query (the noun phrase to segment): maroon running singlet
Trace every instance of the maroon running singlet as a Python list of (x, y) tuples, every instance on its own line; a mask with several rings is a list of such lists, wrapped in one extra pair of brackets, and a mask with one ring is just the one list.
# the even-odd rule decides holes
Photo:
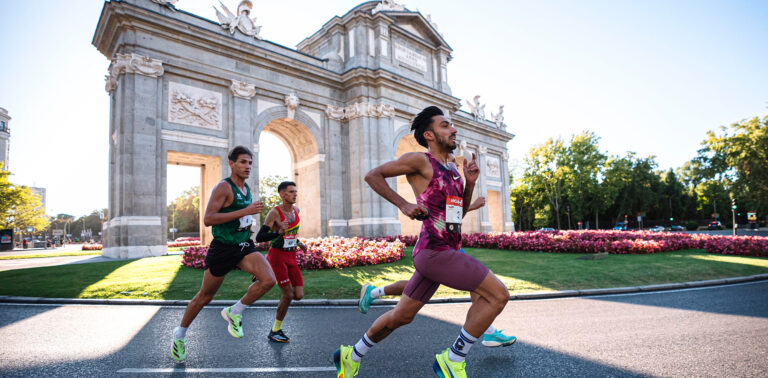
[(413, 252), (413, 259), (416, 270), (406, 286), (404, 294), (413, 299), (426, 303), (438, 288), (441, 283), (457, 290), (472, 291), (477, 288), (490, 270), (473, 257), (459, 251), (461, 247), (461, 224), (463, 216), (463, 203), (464, 181), (453, 163), (445, 166), (435, 159), (430, 152), (425, 153), (433, 167), (433, 176), (426, 190), (417, 197), (417, 203), (429, 209), (430, 217), (423, 222), (419, 238)]

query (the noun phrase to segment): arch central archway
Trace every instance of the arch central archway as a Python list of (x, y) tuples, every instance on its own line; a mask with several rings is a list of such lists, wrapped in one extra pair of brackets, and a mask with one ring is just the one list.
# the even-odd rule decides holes
[[(295, 119), (287, 118), (284, 108), (258, 116), (257, 124), (261, 124), (265, 126), (256, 129), (256, 134), (254, 140), (260, 141), (261, 132), (266, 132), (275, 136), (283, 142), (289, 151), (292, 160), (291, 171), (282, 174), (297, 184), (298, 193), (297, 205), (301, 211), (301, 221), (300, 236), (305, 237), (315, 237), (323, 235), (322, 222), (322, 207), (321, 168), (320, 164), (324, 159), (316, 135), (311, 131), (318, 128), (311, 119), (297, 112)], [(262, 164), (270, 164), (270, 160), (264, 161), (258, 160), (257, 165), (257, 173), (255, 177), (259, 177), (258, 172)]]

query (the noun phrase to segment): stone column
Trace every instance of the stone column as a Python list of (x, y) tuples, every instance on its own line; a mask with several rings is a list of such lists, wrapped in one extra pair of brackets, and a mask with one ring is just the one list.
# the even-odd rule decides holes
[(501, 162), (502, 182), (502, 203), (505, 207), (503, 212), (504, 226), (504, 231), (515, 231), (515, 226), (511, 217), (511, 200), (510, 191), (511, 189), (509, 181), (509, 156), (507, 151), (503, 151)]
[(106, 89), (111, 95), (111, 122), (109, 220), (105, 224), (104, 247), (102, 254), (107, 257), (120, 258), (129, 258), (164, 255), (167, 251), (166, 236), (162, 220), (166, 207), (162, 200), (165, 196), (161, 195), (164, 186), (161, 166), (165, 159), (159, 158), (161, 146), (159, 142), (161, 115), (159, 95), (163, 93), (161, 76), (164, 72), (161, 61), (133, 53), (129, 54), (116, 54), (112, 61), (106, 80)]
[[(478, 179), (475, 190), (479, 196), (484, 196), (488, 200), (487, 186), (488, 188), (487, 179), (487, 161), (486, 161), (488, 153), (487, 147), (480, 145), (478, 149), (477, 163), (480, 169), (481, 173), (480, 177)], [(492, 232), (492, 228), (488, 211), (488, 204), (482, 208), (480, 220), (480, 230), (484, 233)]]
[[(230, 150), (236, 146), (240, 145), (249, 148), (253, 154), (253, 167), (258, 167), (258, 149), (256, 143), (259, 141), (253, 140), (252, 99), (256, 94), (256, 90), (255, 85), (235, 80), (233, 80), (230, 89), (233, 95), (233, 126), (230, 132)], [(252, 169), (251, 174), (247, 182), (252, 191), (253, 199), (256, 200), (259, 198), (259, 174), (257, 169)], [(227, 165), (222, 171), (222, 179), (230, 175), (229, 168)], [(254, 225), (259, 225), (259, 220), (256, 216)]]
[(326, 137), (328, 142), (326, 153), (327, 170), (325, 180), (326, 201), (327, 213), (326, 235), (348, 236), (348, 225), (344, 214), (345, 206), (344, 174), (343, 161), (344, 152), (342, 141), (342, 122), (346, 119), (344, 113), (344, 109), (333, 105), (328, 105), (326, 112), (327, 119), (326, 122), (327, 128)]
[[(348, 219), (348, 234), (373, 236), (396, 235), (400, 234), (400, 225), (396, 207), (374, 192), (363, 179), (369, 170), (395, 158), (395, 152), (390, 143), (384, 142), (392, 140), (394, 131), (393, 124), (394, 108), (390, 105), (365, 102), (357, 102), (347, 107), (346, 115), (349, 120), (349, 156), (353, 157), (349, 163), (350, 191), (350, 219)], [(387, 181), (396, 192), (396, 182), (393, 178)]]

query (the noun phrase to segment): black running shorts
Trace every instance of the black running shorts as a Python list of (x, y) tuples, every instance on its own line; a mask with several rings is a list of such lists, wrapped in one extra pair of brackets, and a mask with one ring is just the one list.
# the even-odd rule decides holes
[(254, 242), (250, 239), (243, 243), (239, 244), (225, 244), (214, 239), (209, 246), (205, 262), (205, 269), (209, 269), (212, 275), (218, 277), (224, 276), (230, 271), (236, 268), (242, 259), (250, 253), (256, 252), (256, 247)]

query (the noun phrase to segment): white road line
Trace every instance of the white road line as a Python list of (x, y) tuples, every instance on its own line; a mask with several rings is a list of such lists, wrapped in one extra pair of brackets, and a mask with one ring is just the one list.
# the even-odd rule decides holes
[(262, 368), (126, 368), (118, 370), (117, 373), (142, 374), (185, 373), (267, 373), (302, 372), (315, 372), (336, 371), (336, 367), (264, 367)]

